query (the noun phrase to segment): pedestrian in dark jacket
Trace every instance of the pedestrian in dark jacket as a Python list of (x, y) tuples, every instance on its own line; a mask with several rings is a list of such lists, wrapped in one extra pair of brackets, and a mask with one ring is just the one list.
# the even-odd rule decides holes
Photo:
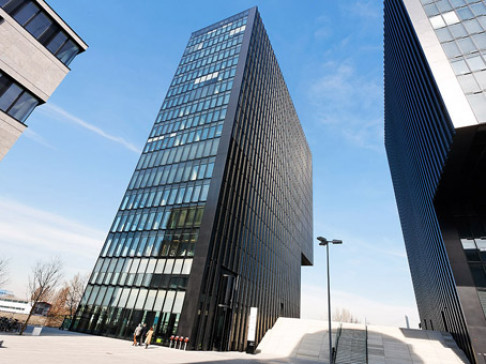
[(145, 335), (147, 334), (148, 328), (147, 330), (147, 325), (144, 323), (142, 327), (141, 332), (139, 344), (139, 346), (142, 346), (145, 340)]

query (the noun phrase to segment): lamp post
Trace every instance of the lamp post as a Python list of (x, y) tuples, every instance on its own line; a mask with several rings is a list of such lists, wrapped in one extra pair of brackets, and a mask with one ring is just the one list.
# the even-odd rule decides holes
[(332, 364), (333, 362), (332, 357), (332, 338), (331, 315), (331, 311), (330, 288), (330, 275), (329, 252), (329, 244), (343, 244), (342, 240), (334, 240), (330, 241), (320, 236), (316, 238), (318, 239), (320, 246), (326, 246), (327, 254), (327, 278), (328, 300), (328, 320), (329, 328), (328, 326), (329, 334), (329, 363)]

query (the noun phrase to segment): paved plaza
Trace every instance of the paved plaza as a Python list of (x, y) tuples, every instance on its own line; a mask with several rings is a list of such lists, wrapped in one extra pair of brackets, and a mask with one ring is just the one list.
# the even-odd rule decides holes
[[(31, 327), (22, 337), (16, 334), (0, 334), (0, 341), (4, 342), (0, 350), (0, 364), (108, 364), (141, 363), (145, 364), (176, 363), (227, 363), (236, 364), (251, 363), (280, 364), (284, 363), (307, 364), (328, 364), (328, 349), (327, 323), (322, 321), (280, 318), (272, 329), (265, 336), (258, 348), (259, 352), (256, 356), (238, 352), (186, 351), (158, 346), (142, 347), (133, 347), (130, 341), (58, 330), (44, 327), (40, 336), (33, 336)], [(360, 336), (364, 329), (364, 325), (334, 323), (335, 327), (341, 326), (341, 331), (336, 362), (342, 364), (366, 363), (366, 353), (370, 364), (464, 364), (469, 362), (449, 334), (431, 331), (372, 326), (368, 327), (367, 349)], [(336, 330), (332, 330), (335, 341)]]
[(26, 335), (0, 334), (0, 340), (4, 342), (0, 350), (0, 364), (126, 364), (141, 363), (145, 364), (176, 363), (263, 363), (274, 364), (287, 363), (310, 364), (314, 362), (306, 360), (278, 358), (278, 355), (259, 354), (253, 355), (236, 352), (216, 352), (186, 351), (157, 346), (150, 346), (147, 350), (142, 347), (133, 347), (130, 341), (68, 332), (48, 328), (44, 328), (40, 336), (31, 336), (31, 329)]

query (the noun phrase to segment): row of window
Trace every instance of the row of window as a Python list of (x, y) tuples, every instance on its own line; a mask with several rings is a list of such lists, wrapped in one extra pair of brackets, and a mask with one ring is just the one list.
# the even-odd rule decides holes
[(473, 53), (477, 54), (471, 57), (481, 57), (476, 53), (482, 49), (486, 49), (486, 33), (482, 32), (484, 33), (475, 34), (465, 38), (461, 38), (451, 42), (443, 43), (442, 46), (445, 52), (449, 59), (452, 59), (463, 55), (467, 55)]
[[(151, 256), (154, 257), (164, 256), (175, 257), (192, 257), (194, 254), (194, 246), (198, 236), (198, 229), (189, 229), (168, 230), (162, 230), (149, 232), (111, 233), (109, 235), (100, 256), (133, 257)], [(116, 267), (115, 271), (119, 270)]]
[[(181, 84), (188, 81), (192, 82), (196, 79), (208, 74), (216, 72), (221, 72), (230, 67), (237, 64), (240, 47), (233, 46), (230, 48), (219, 52), (219, 53), (209, 56), (214, 62), (207, 65), (196, 68), (199, 61), (185, 66), (179, 66), (170, 86)], [(190, 68), (192, 71), (187, 70), (183, 71), (184, 68)]]
[(154, 288), (159, 288), (185, 290), (187, 286), (188, 277), (179, 275), (179, 276), (164, 274), (128, 274), (126, 273), (118, 274), (102, 273), (96, 276), (96, 281), (89, 282), (92, 284), (119, 286), (141, 287)]
[(221, 60), (230, 56), (233, 52), (232, 48), (235, 47), (234, 54), (239, 54), (240, 49), (243, 37), (243, 35), (233, 38), (230, 42), (221, 43), (215, 46), (208, 48), (202, 50), (183, 57), (180, 64), (182, 65), (204, 59), (212, 56), (213, 61), (217, 60)]
[(193, 46), (186, 48), (185, 55), (198, 51), (205, 48), (211, 47), (219, 43), (225, 42), (229, 40), (233, 36), (242, 32), (247, 28), (244, 24), (243, 26), (233, 29), (226, 33), (209, 39), (198, 43)]
[[(187, 276), (190, 272), (191, 268), (191, 260), (186, 260), (189, 262), (175, 268), (175, 264), (174, 259), (170, 259), (171, 263), (174, 263), (174, 273), (95, 273), (91, 276), (90, 284), (128, 286), (144, 287), (161, 288), (176, 288), (185, 289), (186, 285)], [(170, 266), (166, 265), (168, 271), (172, 270)], [(175, 273), (177, 271), (182, 273)]]
[(428, 17), (436, 16), (440, 14), (445, 14), (450, 12), (456, 10), (461, 19), (469, 19), (475, 16), (484, 15), (486, 14), (486, 8), (484, 3), (478, 0), (472, 1), (468, 1), (469, 5), (467, 4), (465, 0), (453, 0), (449, 1), (445, 0), (441, 0), (434, 3), (425, 4), (424, 9)]
[[(226, 48), (217, 53), (212, 54), (207, 56), (203, 58), (199, 58), (191, 62), (181, 62), (176, 72), (176, 75), (195, 70), (217, 62), (223, 62), (223, 65), (227, 58), (239, 55), (241, 49), (241, 45), (237, 45), (230, 48)], [(227, 64), (221, 67), (226, 69)]]
[(139, 258), (129, 259), (107, 258), (99, 258), (92, 272), (97, 274), (106, 273), (117, 273), (160, 274), (189, 274), (192, 266), (193, 259), (167, 259)]
[(67, 66), (81, 50), (75, 43), (47, 13), (42, 9), (33, 0), (0, 0), (0, 6), (22, 26), (35, 38), (63, 63)]
[(136, 169), (142, 169), (155, 167), (170, 164), (184, 162), (190, 160), (202, 158), (216, 155), (219, 144), (219, 138), (208, 140), (176, 147), (151, 153), (142, 154)]
[[(158, 131), (154, 131), (150, 134), (157, 135), (161, 135), (174, 132), (198, 125), (224, 120), (226, 116), (226, 104), (225, 106), (209, 110), (205, 112), (196, 113), (195, 115), (187, 116), (180, 112), (180, 108), (176, 109), (172, 109), (160, 112), (156, 120), (156, 124), (164, 122), (164, 125), (154, 125), (154, 130), (156, 127)], [(180, 119), (178, 120), (171, 121), (174, 119)], [(167, 123), (170, 119), (171, 123)]]
[(238, 28), (244, 25), (246, 25), (247, 21), (247, 16), (244, 16), (239, 19), (232, 22), (228, 22), (220, 27), (214, 29), (197, 35), (192, 37), (191, 38), (187, 45), (187, 49), (203, 41), (213, 38), (217, 37), (222, 34)]
[(163, 110), (174, 106), (178, 106), (208, 96), (219, 94), (222, 92), (230, 91), (232, 86), (232, 81), (227, 81), (225, 82), (208, 82), (204, 83), (204, 87), (194, 89), (190, 92), (185, 93), (177, 97), (172, 97), (168, 96), (165, 101), (161, 109)]
[(0, 71), (0, 109), (15, 119), (23, 123), (34, 109), (39, 103), (39, 100), (8, 76)]
[[(192, 177), (186, 173), (191, 173), (193, 167), (198, 167), (196, 173), (196, 179), (202, 179), (211, 178), (214, 165), (214, 158), (206, 158), (200, 160), (190, 161), (186, 163), (162, 166), (155, 169), (147, 170), (139, 170), (135, 172), (128, 187), (129, 190), (156, 186), (163, 184), (170, 184), (176, 182), (187, 181)], [(188, 168), (191, 171), (187, 172)], [(126, 206), (123, 203), (122, 206)]]
[(170, 148), (192, 143), (220, 137), (223, 129), (223, 123), (221, 122), (216, 125), (212, 124), (205, 127), (200, 127), (195, 130), (187, 131), (183, 133), (174, 133), (149, 139), (144, 149), (144, 152), (151, 152)]
[[(230, 91), (224, 93), (218, 94), (204, 98), (201, 98), (195, 102), (189, 103), (180, 107), (165, 110), (168, 114), (168, 118), (185, 116), (211, 108), (219, 107), (228, 103), (230, 96)], [(235, 72), (235, 69), (231, 70)], [(231, 77), (235, 76), (233, 74)], [(161, 109), (164, 110), (165, 108)]]
[[(170, 86), (173, 87), (179, 85), (180, 85), (186, 82), (190, 82), (196, 84), (194, 85), (200, 86), (201, 84), (194, 83), (194, 80), (202, 75), (198, 76), (198, 72), (195, 71), (189, 74), (185, 74), (182, 76), (177, 78), (173, 78), (173, 80)], [(234, 65), (233, 68), (227, 69), (223, 72), (220, 72), (218, 77), (218, 81), (221, 81), (227, 79), (231, 77), (234, 77), (235, 71), (236, 70), (232, 69), (236, 67)]]
[[(118, 214), (113, 223), (111, 232), (117, 232), (140, 231), (146, 230), (171, 229), (186, 227), (200, 227), (204, 207), (192, 208), (194, 207), (177, 209), (170, 207), (168, 208), (159, 208), (156, 210), (133, 210), (124, 214)], [(207, 192), (209, 185), (204, 185), (192, 187), (178, 186), (173, 189), (178, 193), (178, 197), (185, 194), (189, 194), (191, 190), (194, 190), (193, 196), (198, 192), (207, 196)]]
[(203, 202), (206, 201), (209, 189), (209, 181), (202, 183), (186, 183), (173, 186), (167, 186), (159, 188), (156, 190), (147, 191), (145, 190), (129, 195), (124, 198), (122, 208), (121, 206), (120, 211), (145, 208), (187, 203)]
[[(238, 53), (237, 51), (238, 47), (234, 47), (225, 51), (221, 51), (217, 56), (215, 55), (206, 58), (204, 63), (208, 65), (203, 65), (201, 60), (187, 64), (178, 68), (175, 75), (178, 76), (182, 74), (195, 74), (199, 75), (195, 78), (208, 74), (221, 71), (238, 63)], [(213, 59), (215, 62), (208, 62), (209, 58)]]
[[(176, 87), (175, 86), (170, 88), (166, 96), (169, 97), (190, 91), (196, 91), (200, 88), (205, 87), (209, 85), (214, 85), (215, 89), (213, 93), (223, 92), (229, 90), (231, 90), (233, 82), (232, 80), (223, 81), (217, 80), (211, 80), (214, 82), (208, 82), (196, 84), (192, 82), (187, 82), (183, 84)], [(211, 92), (208, 92), (208, 96), (212, 94)]]
[(103, 286), (103, 287), (88, 285), (81, 304), (100, 306), (107, 306), (151, 311), (160, 312), (165, 312), (180, 313), (182, 309), (185, 293), (184, 291), (162, 290), (151, 290), (144, 288), (124, 288)]

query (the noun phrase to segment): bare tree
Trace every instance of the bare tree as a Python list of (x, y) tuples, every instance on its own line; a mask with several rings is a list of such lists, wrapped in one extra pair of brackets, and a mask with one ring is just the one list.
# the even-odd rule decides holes
[(85, 288), (87, 283), (87, 276), (83, 276), (79, 273), (72, 278), (72, 280), (67, 283), (67, 287), (69, 288), (69, 292), (67, 298), (66, 304), (69, 310), (71, 318), (73, 316), (78, 306), (83, 294)]
[(0, 257), (0, 288), (5, 284), (7, 283), (8, 279), (8, 259), (5, 257)]
[(38, 261), (32, 269), (32, 274), (29, 278), (29, 290), (32, 301), (32, 307), (27, 318), (20, 331), (21, 336), (25, 330), (38, 302), (45, 301), (52, 292), (58, 285), (62, 277), (62, 270), (63, 264), (59, 257), (55, 257), (48, 261)]
[(333, 317), (333, 321), (351, 323), (360, 323), (360, 320), (353, 316), (349, 310), (345, 308), (339, 309), (341, 308), (338, 308), (334, 310)]

